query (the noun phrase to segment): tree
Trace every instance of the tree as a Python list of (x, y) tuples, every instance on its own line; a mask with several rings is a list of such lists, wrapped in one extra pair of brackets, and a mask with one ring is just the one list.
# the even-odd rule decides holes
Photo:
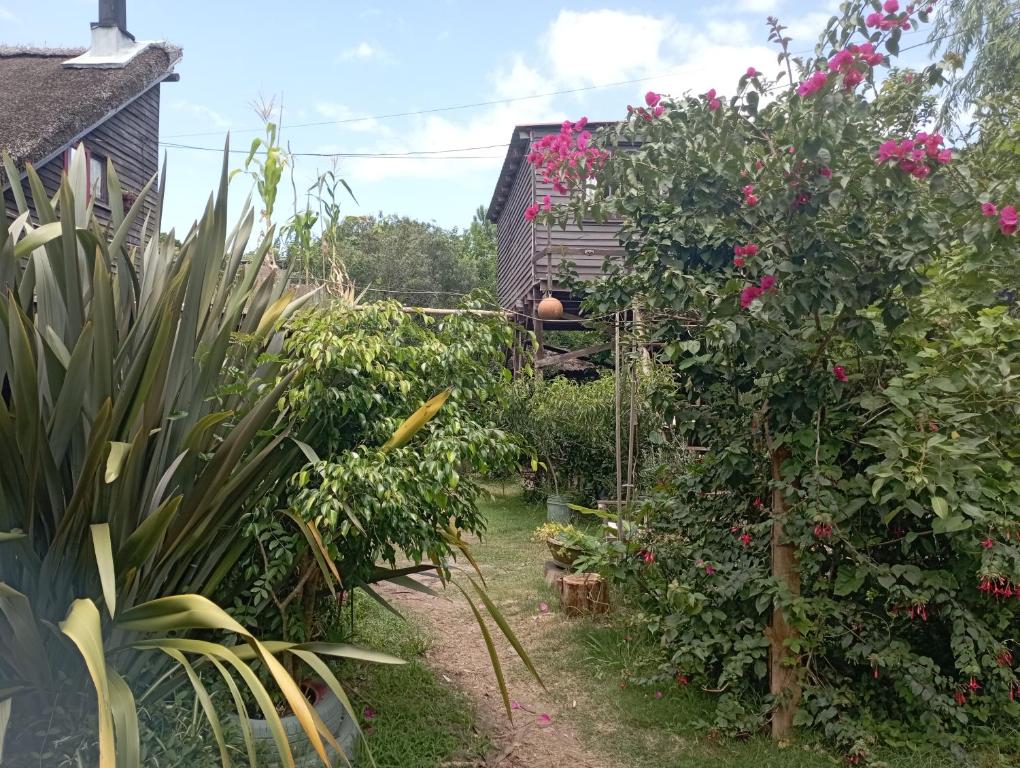
[(958, 76), (947, 84), (943, 91), (942, 122), (947, 125), (965, 108), (996, 95), (1015, 91), (1020, 77), (1020, 4), (1015, 0), (943, 0), (938, 3), (929, 38), (933, 54), (944, 53), (945, 59), (959, 71)]

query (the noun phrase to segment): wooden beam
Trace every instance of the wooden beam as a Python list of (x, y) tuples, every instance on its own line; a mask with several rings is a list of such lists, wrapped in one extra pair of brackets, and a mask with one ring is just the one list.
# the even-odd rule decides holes
[(609, 343), (603, 343), (572, 351), (543, 358), (536, 361), (536, 368), (554, 365), (574, 359), (598, 353), (610, 349), (612, 345)]

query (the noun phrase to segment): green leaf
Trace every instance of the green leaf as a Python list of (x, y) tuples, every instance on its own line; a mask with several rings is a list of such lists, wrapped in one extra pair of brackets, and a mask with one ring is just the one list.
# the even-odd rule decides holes
[(847, 566), (844, 566), (839, 569), (835, 580), (833, 594), (839, 597), (845, 597), (857, 591), (863, 584), (867, 575), (864, 570)]
[(105, 603), (111, 618), (116, 614), (116, 581), (109, 523), (91, 525), (91, 529), (94, 551)]
[(99, 759), (99, 768), (117, 768), (116, 745), (106, 663), (104, 652), (100, 614), (93, 602), (87, 599), (78, 599), (73, 602), (66, 619), (59, 624), (60, 629), (77, 647), (83, 658), (96, 690), (98, 717)]
[(29, 233), (15, 246), (14, 255), (16, 259), (22, 259), (26, 258), (36, 249), (60, 237), (62, 233), (62, 224), (59, 222), (51, 222), (40, 226)]
[(931, 499), (932, 508), (937, 517), (944, 520), (948, 517), (950, 512), (948, 503), (945, 498), (933, 496)]

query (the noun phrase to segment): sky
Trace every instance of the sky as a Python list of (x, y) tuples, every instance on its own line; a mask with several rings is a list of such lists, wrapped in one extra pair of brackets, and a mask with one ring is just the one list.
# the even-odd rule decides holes
[[(775, 15), (787, 26), (793, 51), (809, 52), (839, 0), (729, 0), (725, 2), (644, 0), (585, 2), (506, 3), (481, 0), (445, 0), (362, 3), (320, 0), (204, 0), (127, 0), (128, 29), (138, 40), (167, 40), (183, 48), (179, 82), (162, 85), (161, 140), (169, 164), (163, 230), (187, 231), (219, 179), (220, 153), (228, 130), (235, 150), (230, 167), (241, 167), (246, 149), (262, 129), (252, 104), (262, 99), (282, 106), (282, 137), (293, 153), (389, 154), (426, 153), (412, 157), (295, 157), (293, 180), (301, 207), (317, 174), (331, 169), (347, 181), (358, 200), (343, 200), (346, 214), (402, 214), (448, 227), (467, 227), (476, 208), (489, 203), (514, 125), (588, 117), (592, 120), (619, 118), (649, 90), (675, 94), (703, 92), (713, 87), (725, 94), (750, 65), (773, 77), (777, 73), (776, 52), (767, 42), (766, 16)], [(97, 0), (0, 0), (0, 43), (48, 46), (88, 45), (89, 23), (97, 18)], [(238, 175), (231, 184), (232, 206), (236, 210), (251, 188), (249, 178)], [(277, 210), (284, 215), (293, 210), (292, 183), (288, 174)], [(924, 31), (906, 34), (904, 44), (924, 40)]]

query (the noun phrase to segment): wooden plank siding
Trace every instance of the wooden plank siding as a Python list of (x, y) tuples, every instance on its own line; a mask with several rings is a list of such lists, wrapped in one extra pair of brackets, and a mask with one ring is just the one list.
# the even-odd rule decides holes
[[(579, 278), (586, 281), (600, 277), (605, 259), (621, 260), (624, 252), (618, 240), (619, 221), (601, 223), (585, 222), (582, 228), (572, 224), (563, 229), (555, 225), (548, 231), (545, 225), (524, 220), (524, 210), (548, 194), (555, 204), (564, 200), (526, 159), (534, 143), (543, 136), (558, 132), (559, 124), (517, 127), (493, 202), (500, 206), (496, 217), (498, 265), (497, 270), (497, 292), (502, 307), (531, 313), (535, 303), (544, 294), (551, 263), (553, 291), (565, 304), (568, 312), (576, 311), (577, 302), (557, 279), (562, 262), (571, 262)], [(506, 175), (516, 173), (508, 192)]]
[[(160, 85), (157, 83), (72, 144), (76, 146), (80, 140), (94, 154), (112, 161), (125, 194), (137, 195), (158, 169), (159, 156), (158, 147), (160, 99)], [(35, 169), (51, 198), (58, 190), (64, 169), (64, 160), (62, 153)], [(155, 184), (147, 196), (144, 207), (133, 226), (128, 238), (128, 245), (139, 246), (142, 242), (142, 230), (147, 214), (153, 211), (156, 203), (157, 192)], [(102, 226), (109, 226), (111, 215), (109, 204), (98, 199), (94, 205), (95, 217)], [(16, 207), (12, 193), (10, 189), (4, 191), (5, 206), (9, 218), (16, 216)], [(21, 183), (29, 206), (35, 213), (28, 181), (26, 177)], [(150, 216), (148, 236), (155, 234), (156, 223)], [(125, 203), (125, 210), (131, 201), (130, 197)]]

